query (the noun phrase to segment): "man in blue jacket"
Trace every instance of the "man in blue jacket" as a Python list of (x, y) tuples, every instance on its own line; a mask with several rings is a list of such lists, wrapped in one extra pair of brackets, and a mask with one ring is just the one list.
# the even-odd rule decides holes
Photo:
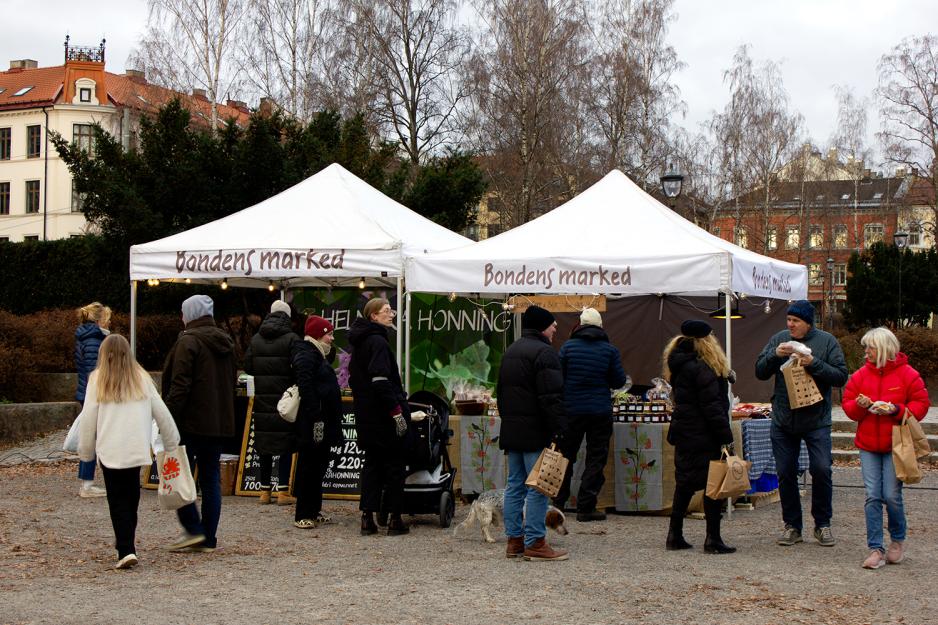
[(585, 308), (580, 316), (580, 324), (560, 350), (560, 357), (564, 380), (564, 407), (568, 423), (567, 433), (564, 438), (561, 451), (570, 461), (563, 484), (553, 503), (562, 510), (570, 493), (570, 482), (574, 463), (584, 435), (586, 439), (586, 454), (580, 486), (576, 500), (577, 520), (581, 522), (606, 520), (605, 512), (596, 508), (599, 493), (605, 481), (604, 474), (613, 427), (611, 389), (620, 388), (627, 382), (618, 349), (611, 345), (602, 325), (601, 314), (593, 308)]
[[(756, 377), (763, 381), (775, 376), (772, 410), (771, 439), (779, 483), (784, 529), (776, 540), (777, 545), (789, 546), (802, 542), (803, 521), (797, 475), (801, 441), (805, 442), (809, 456), (809, 469), (812, 479), (812, 501), (811, 512), (815, 523), (814, 536), (820, 546), (834, 546), (836, 542), (831, 532), (832, 495), (831, 389), (845, 385), (848, 378), (848, 371), (843, 352), (835, 337), (814, 327), (814, 310), (809, 301), (801, 300), (791, 304), (787, 312), (786, 323), (787, 329), (774, 335), (758, 357), (755, 368)], [(795, 409), (791, 408), (781, 366), (796, 352), (787, 344), (792, 341), (800, 342), (811, 349), (811, 355), (798, 357), (806, 372), (815, 382), (823, 398), (821, 402)]]

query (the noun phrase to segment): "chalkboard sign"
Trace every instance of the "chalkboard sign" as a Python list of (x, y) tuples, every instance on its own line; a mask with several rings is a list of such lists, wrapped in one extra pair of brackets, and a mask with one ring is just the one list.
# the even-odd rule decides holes
[(364, 460), (364, 453), (357, 447), (357, 432), (355, 422), (355, 416), (351, 397), (344, 396), (342, 406), (343, 411), (341, 432), (342, 436), (340, 443), (331, 447), (331, 457), (323, 479), (323, 497), (330, 499), (359, 499), (360, 493), (360, 475)]
[[(245, 496), (259, 496), (261, 492), (260, 485), (260, 455), (254, 448), (253, 397), (248, 402), (235, 486), (235, 494)], [(279, 481), (279, 462), (284, 458), (294, 459), (293, 456), (275, 456), (272, 464), (271, 475), (271, 489), (275, 491)], [(294, 479), (296, 463), (292, 461), (291, 478), (291, 491)]]

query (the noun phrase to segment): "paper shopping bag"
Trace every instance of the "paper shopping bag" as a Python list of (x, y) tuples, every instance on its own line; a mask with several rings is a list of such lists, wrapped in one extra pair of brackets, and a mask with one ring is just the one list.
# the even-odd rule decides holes
[(569, 461), (557, 450), (555, 445), (551, 444), (549, 448), (543, 450), (526, 480), (525, 484), (550, 498), (554, 497), (559, 493)]
[(738, 456), (728, 454), (725, 460), (727, 468), (725, 477), (716, 499), (740, 497), (749, 491), (751, 487), (748, 474), (751, 463)]
[(822, 396), (815, 381), (806, 371), (797, 359), (792, 358), (782, 365), (781, 370), (785, 382), (789, 400), (789, 404), (792, 409), (796, 409), (815, 404), (823, 400)]
[(189, 465), (184, 445), (179, 445), (175, 450), (158, 453), (157, 458), (160, 478), (158, 492), (158, 499), (162, 508), (168, 510), (178, 509), (196, 500), (196, 486)]
[(705, 492), (707, 497), (713, 499), (717, 499), (721, 498), (719, 494), (721, 488), (727, 472), (727, 464), (722, 457), (720, 460), (711, 460), (709, 464), (707, 484)]
[(927, 456), (931, 451), (928, 441), (918, 421), (907, 409), (901, 423), (892, 427), (892, 452), (893, 462), (897, 478), (905, 484), (914, 484), (920, 482), (922, 478), (922, 472), (918, 464), (918, 458)]

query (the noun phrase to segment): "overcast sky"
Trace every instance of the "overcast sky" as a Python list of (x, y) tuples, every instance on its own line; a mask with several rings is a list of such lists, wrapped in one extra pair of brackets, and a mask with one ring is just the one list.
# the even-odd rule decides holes
[[(938, 33), (938, 6), (931, 0), (676, 0), (677, 20), (671, 24), (669, 38), (687, 67), (675, 77), (688, 109), (687, 119), (679, 120), (688, 130), (698, 131), (699, 124), (724, 107), (729, 96), (722, 75), (730, 66), (733, 54), (742, 43), (751, 45), (750, 56), (757, 62), (771, 60), (779, 63), (792, 108), (804, 114), (808, 134), (819, 145), (827, 143), (836, 121), (836, 104), (832, 88), (835, 83), (850, 86), (858, 97), (871, 96), (876, 83), (877, 59), (905, 37)], [(0, 0), (9, 26), (0, 38), (0, 67), (6, 69), (11, 59), (33, 58), (43, 66), (62, 64), (64, 36), (70, 34), (75, 45), (96, 45), (106, 36), (107, 69), (117, 73), (124, 71), (127, 58), (146, 23), (146, 1), (142, 0), (97, 0), (91, 3), (68, 0)], [(875, 108), (870, 111), (871, 134), (879, 126)]]

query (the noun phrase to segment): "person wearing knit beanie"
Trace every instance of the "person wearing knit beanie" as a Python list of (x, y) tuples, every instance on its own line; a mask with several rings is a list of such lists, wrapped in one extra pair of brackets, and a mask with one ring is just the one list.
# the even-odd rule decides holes
[(602, 319), (600, 313), (595, 308), (589, 307), (591, 308), (586, 308), (581, 312), (580, 319), (580, 325), (584, 326), (590, 325), (602, 328)]
[(805, 300), (800, 300), (792, 303), (787, 310), (787, 315), (796, 317), (802, 320), (812, 327), (814, 324), (814, 308), (811, 303)]
[(334, 331), (334, 325), (328, 320), (319, 316), (312, 315), (307, 318), (304, 331), (306, 336), (319, 340), (325, 335)]
[(703, 321), (694, 319), (684, 320), (681, 326), (681, 335), (693, 338), (704, 338), (712, 333), (712, 327), (707, 323)]
[(555, 322), (555, 317), (548, 310), (532, 304), (522, 315), (522, 329), (532, 329), (538, 332), (543, 332), (552, 326)]
[(288, 316), (291, 316), (291, 310), (290, 305), (286, 302), (282, 300), (275, 300), (271, 305), (270, 309), (270, 313), (280, 312), (284, 313)]

